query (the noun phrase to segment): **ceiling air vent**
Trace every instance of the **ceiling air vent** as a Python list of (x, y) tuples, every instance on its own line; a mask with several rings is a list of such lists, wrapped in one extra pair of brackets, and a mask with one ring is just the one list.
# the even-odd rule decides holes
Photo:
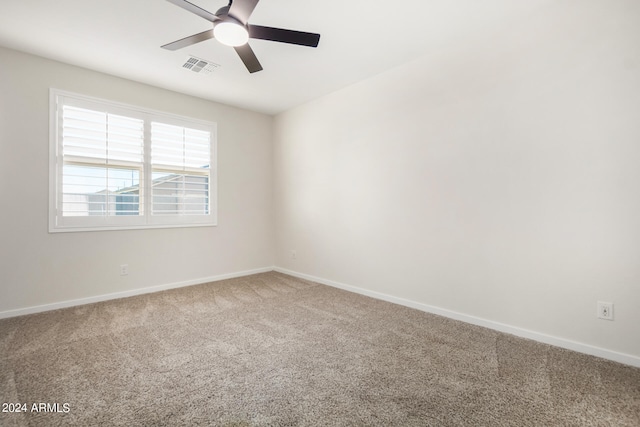
[(212, 72), (221, 65), (214, 63), (210, 61), (191, 56), (189, 56), (187, 60), (183, 65), (183, 67), (197, 73), (208, 74)]

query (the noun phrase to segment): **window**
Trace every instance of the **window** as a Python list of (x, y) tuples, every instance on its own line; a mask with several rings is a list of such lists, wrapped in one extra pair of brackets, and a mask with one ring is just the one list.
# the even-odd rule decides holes
[(215, 124), (68, 93), (51, 89), (50, 232), (188, 226), (210, 226), (216, 224)]

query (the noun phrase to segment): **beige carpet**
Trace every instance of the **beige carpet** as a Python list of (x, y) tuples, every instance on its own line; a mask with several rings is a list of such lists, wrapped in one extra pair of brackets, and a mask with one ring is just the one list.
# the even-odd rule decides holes
[[(640, 370), (440, 317), (276, 273), (266, 273), (243, 278), (10, 319), (0, 320), (0, 402), (27, 404), (27, 413), (0, 413), (1, 426), (96, 425), (147, 426), (154, 425), (297, 426), (640, 426)], [(62, 412), (30, 412), (34, 403), (50, 403), (45, 408)]]

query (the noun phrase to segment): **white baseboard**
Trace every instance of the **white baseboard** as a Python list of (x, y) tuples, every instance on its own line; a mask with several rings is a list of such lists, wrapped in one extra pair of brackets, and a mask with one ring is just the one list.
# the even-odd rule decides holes
[(5, 311), (0, 312), (0, 319), (25, 315), (116, 299), (223, 280), (272, 271), (276, 271), (296, 277), (371, 297), (453, 319), (540, 342), (636, 367), (640, 367), (640, 357), (601, 348), (497, 322), (393, 296), (309, 275), (278, 267), (265, 267), (262, 268), (184, 281), (83, 298)]
[(394, 303), (426, 312), (480, 326), (562, 348), (614, 361), (636, 367), (640, 367), (640, 357), (601, 348), (586, 344), (565, 339), (481, 318), (397, 297), (313, 276), (274, 266), (274, 270), (285, 274), (319, 283), (382, 300)]
[(116, 299), (173, 289), (234, 278), (272, 271), (273, 267), (262, 268), (208, 277), (185, 281), (154, 286), (95, 296), (35, 306), (5, 311), (0, 312), (0, 319), (48, 311)]

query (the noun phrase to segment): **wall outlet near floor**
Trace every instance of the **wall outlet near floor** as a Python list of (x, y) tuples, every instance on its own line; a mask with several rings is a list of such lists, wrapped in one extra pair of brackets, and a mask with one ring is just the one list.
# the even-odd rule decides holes
[(121, 265), (120, 266), (120, 274), (121, 276), (125, 276), (128, 275), (128, 264), (123, 264)]
[(290, 257), (291, 255), (291, 259), (297, 259), (297, 251), (295, 250), (291, 250)]
[(613, 303), (609, 302), (605, 302), (599, 301), (597, 303), (597, 314), (598, 318), (608, 320), (614, 320), (613, 313)]

